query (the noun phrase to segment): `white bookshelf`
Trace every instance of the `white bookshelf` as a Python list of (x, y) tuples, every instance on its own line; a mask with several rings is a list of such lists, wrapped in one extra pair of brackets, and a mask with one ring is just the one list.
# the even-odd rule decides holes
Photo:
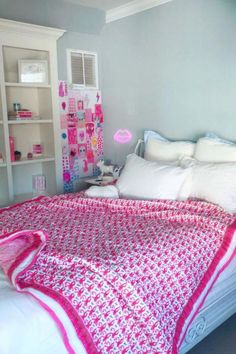
[[(5, 160), (6, 153), (6, 149), (5, 138), (4, 129), (3, 114), (1, 93), (0, 91), (0, 151), (4, 157), (4, 162), (0, 162), (0, 207), (1, 207), (8, 204), (9, 200), (9, 192), (8, 175), (6, 159)], [(1, 92), (1, 87), (0, 86), (0, 90)]]
[[(57, 71), (57, 53), (56, 40), (62, 36), (65, 31), (61, 30), (0, 19), (0, 152), (4, 157), (3, 163), (0, 162), (0, 207), (33, 197), (33, 190), (32, 179), (34, 175), (43, 174), (46, 178), (46, 193), (50, 195), (62, 192), (62, 171), (60, 137), (59, 108), (57, 93), (58, 82)], [(48, 70), (48, 81), (44, 83), (19, 83), (18, 60), (43, 60), (47, 62)], [(13, 104), (17, 102), (21, 104), (21, 107), (32, 111), (33, 117), (25, 120), (15, 119), (8, 113), (13, 111)], [(14, 137), (14, 150), (21, 151), (21, 160), (12, 162), (10, 152), (9, 137)], [(43, 154), (39, 157), (28, 158), (27, 154), (33, 151), (33, 144), (41, 143), (43, 147)]]

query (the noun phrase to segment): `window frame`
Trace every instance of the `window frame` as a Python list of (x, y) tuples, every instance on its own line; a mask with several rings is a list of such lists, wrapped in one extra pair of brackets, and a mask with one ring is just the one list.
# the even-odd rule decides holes
[[(97, 52), (88, 51), (68, 48), (67, 51), (67, 76), (69, 85), (74, 89), (78, 89), (97, 90), (99, 89), (98, 70), (98, 56)], [(79, 84), (74, 84), (72, 81), (72, 73), (71, 58), (71, 54), (73, 53), (77, 53), (82, 55), (83, 71), (83, 75), (84, 83), (83, 85)], [(95, 58), (95, 86), (86, 86), (85, 81), (86, 81), (85, 74), (84, 59), (84, 55), (93, 55)]]

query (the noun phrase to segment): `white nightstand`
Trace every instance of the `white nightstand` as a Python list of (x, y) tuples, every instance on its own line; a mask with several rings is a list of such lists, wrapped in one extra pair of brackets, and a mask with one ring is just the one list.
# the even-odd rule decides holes
[(112, 183), (116, 181), (113, 176), (103, 176), (103, 179), (99, 179), (99, 177), (95, 177), (83, 179), (85, 180), (83, 181), (91, 185), (104, 186), (105, 186)]

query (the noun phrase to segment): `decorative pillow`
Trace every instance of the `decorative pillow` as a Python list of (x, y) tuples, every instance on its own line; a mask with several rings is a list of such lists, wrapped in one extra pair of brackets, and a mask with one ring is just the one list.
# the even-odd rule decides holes
[(183, 156), (187, 156), (191, 157), (194, 155), (195, 145), (197, 144), (190, 142), (180, 141), (176, 141), (174, 142), (158, 140), (150, 137), (147, 141), (145, 148), (144, 158), (147, 160), (152, 161), (173, 161), (177, 160), (181, 157)]
[(202, 199), (212, 203), (217, 204), (223, 208), (227, 211), (232, 212), (236, 212), (236, 163), (213, 163), (209, 164), (205, 163), (200, 163), (193, 166), (192, 171), (193, 171), (192, 175), (190, 197), (195, 198)]
[(206, 133), (205, 137), (206, 137), (215, 141), (220, 142), (218, 143), (231, 144), (235, 144), (232, 141), (226, 140), (219, 137), (219, 136), (212, 132), (207, 132), (209, 133)]
[(88, 197), (93, 198), (105, 198), (118, 199), (119, 197), (118, 191), (116, 187), (113, 185), (109, 185), (105, 186), (92, 186), (85, 191), (85, 195)]
[(181, 192), (184, 182), (191, 172), (191, 169), (182, 169), (181, 167), (166, 163), (160, 162), (154, 162), (148, 161), (134, 154), (130, 154), (127, 158), (125, 166), (118, 180), (116, 185), (119, 191), (120, 196), (135, 199), (187, 199), (188, 195), (183, 195)]
[(165, 141), (169, 141), (168, 139), (164, 137), (160, 134), (154, 131), (144, 131), (144, 139), (145, 145), (149, 139), (150, 138), (152, 138), (158, 140)]
[(236, 162), (236, 144), (221, 141), (206, 137), (202, 138), (200, 138), (197, 142), (194, 156), (198, 161), (207, 162)]

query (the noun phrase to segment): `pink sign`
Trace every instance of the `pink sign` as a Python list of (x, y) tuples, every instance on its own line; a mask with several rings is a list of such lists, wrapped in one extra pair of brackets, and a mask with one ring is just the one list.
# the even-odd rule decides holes
[(132, 133), (127, 129), (119, 129), (114, 135), (113, 137), (114, 141), (118, 142), (120, 144), (125, 144), (131, 141), (132, 139)]

